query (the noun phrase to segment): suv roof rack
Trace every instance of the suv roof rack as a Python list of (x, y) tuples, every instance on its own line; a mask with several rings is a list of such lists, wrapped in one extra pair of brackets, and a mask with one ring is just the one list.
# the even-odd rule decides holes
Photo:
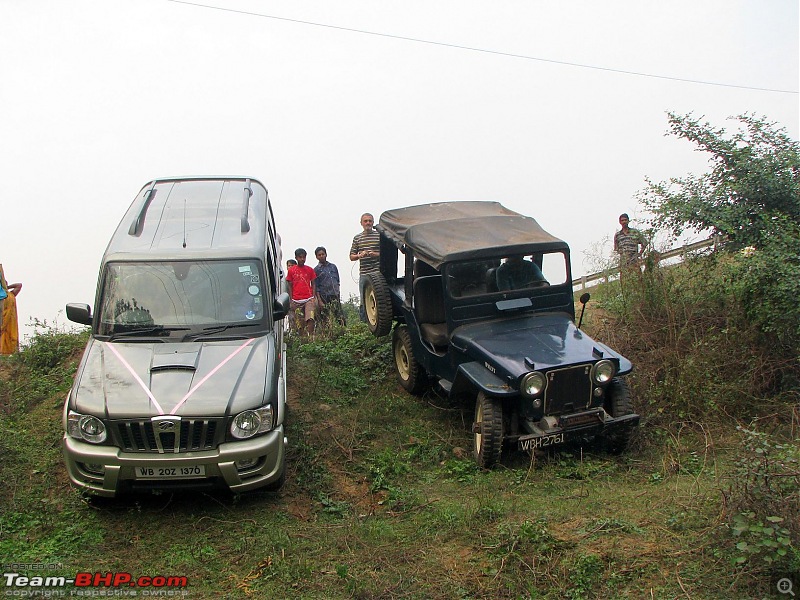
[(253, 193), (250, 184), (250, 180), (249, 178), (245, 180), (241, 221), (241, 232), (244, 233), (249, 232), (250, 226), (248, 218), (249, 208), (249, 200)]
[(128, 232), (131, 236), (140, 236), (144, 227), (144, 223), (147, 211), (156, 192), (155, 187), (158, 180), (154, 180), (146, 193), (146, 197), (141, 209), (136, 218), (132, 223)]

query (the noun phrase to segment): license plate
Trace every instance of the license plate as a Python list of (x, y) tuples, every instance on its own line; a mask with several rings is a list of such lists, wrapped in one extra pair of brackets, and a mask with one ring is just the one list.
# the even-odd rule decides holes
[(564, 433), (556, 433), (530, 439), (522, 439), (518, 441), (518, 446), (519, 450), (526, 451), (543, 448), (559, 444), (564, 443), (565, 439)]
[(194, 465), (192, 466), (168, 467), (135, 467), (136, 479), (164, 479), (187, 478), (196, 478), (205, 476), (205, 465)]

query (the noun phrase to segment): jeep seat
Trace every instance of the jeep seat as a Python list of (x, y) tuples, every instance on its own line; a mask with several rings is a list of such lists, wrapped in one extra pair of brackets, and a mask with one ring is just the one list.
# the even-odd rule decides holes
[(444, 298), (441, 275), (432, 275), (417, 278), (413, 285), (414, 311), (419, 324), (421, 337), (435, 347), (446, 347), (449, 343), (444, 305)]

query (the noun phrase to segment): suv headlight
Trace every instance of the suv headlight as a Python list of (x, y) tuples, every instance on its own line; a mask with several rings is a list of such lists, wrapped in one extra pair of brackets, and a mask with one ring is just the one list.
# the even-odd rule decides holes
[(614, 363), (609, 360), (601, 360), (595, 364), (592, 370), (592, 377), (593, 381), (599, 384), (607, 383), (609, 381), (615, 376), (615, 368)]
[(92, 443), (99, 444), (103, 442), (107, 439), (107, 431), (103, 422), (96, 417), (89, 415), (84, 415), (70, 411), (68, 415), (67, 424), (67, 434), (71, 437)]
[(230, 431), (233, 437), (239, 439), (246, 439), (260, 433), (266, 432), (271, 430), (273, 426), (273, 412), (271, 404), (266, 406), (252, 410), (246, 410), (236, 415), (233, 419), (231, 424)]
[(544, 375), (539, 372), (531, 372), (522, 377), (520, 389), (522, 394), (531, 397), (537, 396), (544, 390), (546, 382)]

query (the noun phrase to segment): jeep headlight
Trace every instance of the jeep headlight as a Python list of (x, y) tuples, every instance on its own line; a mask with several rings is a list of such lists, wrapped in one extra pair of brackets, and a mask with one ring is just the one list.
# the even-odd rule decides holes
[(99, 444), (103, 442), (107, 439), (107, 431), (103, 422), (96, 417), (89, 415), (84, 415), (70, 411), (68, 415), (67, 424), (67, 434), (71, 437), (92, 443)]
[(520, 389), (522, 394), (526, 396), (533, 397), (539, 395), (544, 390), (546, 382), (543, 374), (539, 372), (531, 372), (522, 377)]
[(236, 415), (233, 419), (231, 424), (230, 431), (233, 437), (239, 439), (246, 439), (263, 432), (270, 431), (273, 425), (273, 412), (271, 404), (258, 409), (250, 410), (246, 410)]
[(609, 360), (601, 360), (595, 364), (592, 370), (592, 377), (594, 382), (600, 384), (606, 383), (614, 377), (615, 373), (615, 368), (614, 363)]

